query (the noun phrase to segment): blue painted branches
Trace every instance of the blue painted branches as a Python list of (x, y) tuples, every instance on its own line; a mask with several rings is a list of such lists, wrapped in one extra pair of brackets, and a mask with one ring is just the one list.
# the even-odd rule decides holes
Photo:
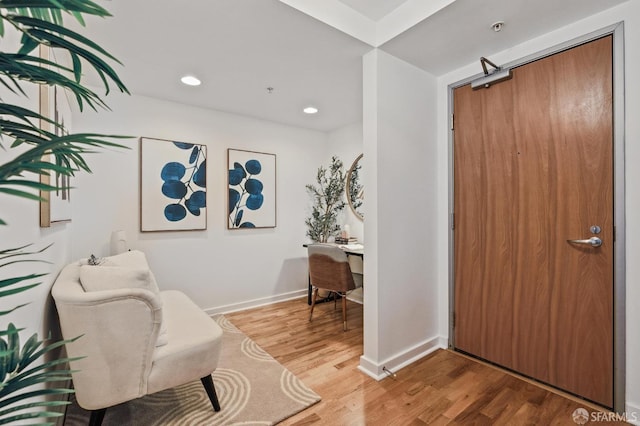
[(187, 216), (187, 212), (195, 216), (200, 216), (202, 208), (206, 207), (206, 185), (206, 146), (180, 142), (172, 142), (179, 149), (189, 151), (187, 165), (174, 161), (166, 163), (160, 172), (163, 183), (161, 190), (165, 196), (175, 201), (167, 205), (164, 210), (164, 215), (167, 220), (174, 222), (182, 220)]
[(246, 162), (244, 166), (238, 162), (234, 162), (233, 169), (229, 169), (229, 174), (228, 178), (229, 186), (228, 208), (229, 218), (229, 228), (256, 228), (252, 222), (242, 222), (245, 207), (250, 210), (258, 210), (262, 206), (264, 201), (263, 188), (263, 183), (254, 177), (262, 172), (262, 166), (259, 160), (251, 159)]

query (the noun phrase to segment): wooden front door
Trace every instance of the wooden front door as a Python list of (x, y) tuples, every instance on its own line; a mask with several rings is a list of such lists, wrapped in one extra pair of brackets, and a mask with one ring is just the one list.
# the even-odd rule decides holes
[[(607, 36), (513, 69), (513, 78), (474, 92), (469, 85), (454, 89), (454, 301), (454, 342), (455, 348), (609, 407), (613, 406), (613, 171), (612, 36)], [(566, 241), (601, 238), (601, 246)]]

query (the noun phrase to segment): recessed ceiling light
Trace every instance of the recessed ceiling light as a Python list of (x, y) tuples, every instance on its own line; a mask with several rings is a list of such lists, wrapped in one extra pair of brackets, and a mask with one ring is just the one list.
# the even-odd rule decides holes
[(181, 78), (181, 82), (186, 85), (193, 86), (198, 86), (202, 83), (201, 82), (198, 78), (192, 75), (186, 75)]
[(313, 106), (308, 106), (303, 109), (303, 112), (307, 114), (315, 114), (318, 112), (318, 108), (317, 108)]

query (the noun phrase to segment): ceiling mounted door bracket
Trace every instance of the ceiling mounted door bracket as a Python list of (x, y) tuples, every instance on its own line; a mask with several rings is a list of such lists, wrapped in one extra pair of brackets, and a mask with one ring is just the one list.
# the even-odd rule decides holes
[[(493, 84), (510, 79), (512, 76), (511, 69), (508, 68), (504, 69), (498, 66), (486, 58), (481, 56), (480, 61), (484, 74), (485, 75), (472, 81), (471, 84), (472, 89), (489, 88)], [(491, 70), (487, 69), (487, 64), (494, 68)]]

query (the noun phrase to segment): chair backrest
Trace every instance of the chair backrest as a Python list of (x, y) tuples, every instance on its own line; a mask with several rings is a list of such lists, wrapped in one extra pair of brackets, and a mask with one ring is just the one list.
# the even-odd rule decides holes
[(346, 253), (338, 247), (330, 244), (310, 244), (308, 247), (309, 269), (310, 280), (312, 285), (322, 289), (339, 292), (346, 292), (355, 289), (355, 283), (351, 271)]

